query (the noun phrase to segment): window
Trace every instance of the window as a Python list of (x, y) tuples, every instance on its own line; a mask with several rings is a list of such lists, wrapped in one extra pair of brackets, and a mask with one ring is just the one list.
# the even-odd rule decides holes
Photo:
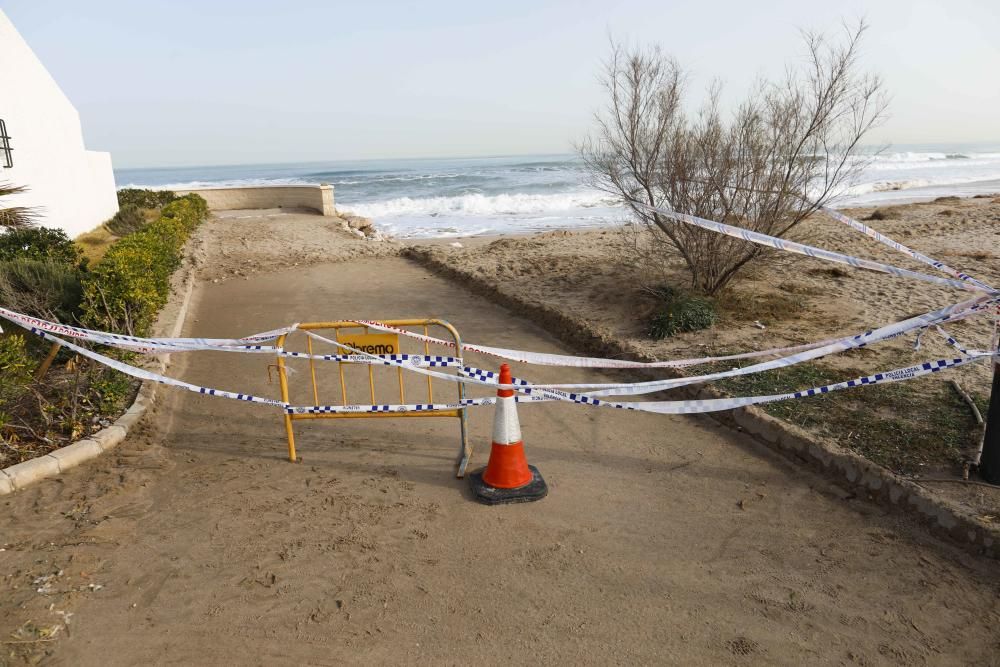
[(0, 153), (2, 156), (3, 168), (13, 168), (12, 153), (12, 149), (10, 145), (10, 138), (7, 132), (4, 120), (0, 119)]

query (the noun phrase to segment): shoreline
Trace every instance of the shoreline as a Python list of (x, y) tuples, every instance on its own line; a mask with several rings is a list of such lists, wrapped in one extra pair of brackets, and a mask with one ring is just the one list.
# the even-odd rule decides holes
[[(481, 246), (503, 238), (518, 238), (554, 236), (564, 236), (568, 234), (584, 234), (618, 230), (636, 223), (625, 221), (586, 227), (565, 227), (541, 230), (531, 230), (459, 236), (435, 237), (418, 237), (394, 236), (380, 230), (384, 238), (404, 245), (427, 246), (449, 246), (457, 242), (468, 248)], [(880, 204), (849, 205), (832, 207), (836, 210), (842, 212), (860, 220), (865, 212), (870, 213), (877, 209), (897, 209), (906, 207), (935, 204), (937, 200), (949, 197), (957, 197), (961, 200), (988, 199), (1000, 199), (1000, 180), (983, 182), (996, 185), (996, 192), (970, 194), (966, 195), (956, 194), (947, 194), (931, 196), (919, 200)], [(379, 223), (377, 219), (372, 219), (372, 223), (377, 229)], [(345, 209), (344, 213), (350, 212)]]
[[(634, 224), (630, 221), (614, 222), (582, 227), (571, 226), (532, 230), (519, 230), (478, 234), (447, 236), (403, 236), (393, 235), (380, 228), (380, 221), (374, 217), (371, 222), (386, 238), (409, 245), (447, 245), (457, 241), (469, 247), (481, 245), (501, 238), (516, 237), (543, 236), (549, 234), (598, 232), (615, 229)], [(889, 200), (885, 202), (839, 205), (830, 207), (835, 210), (845, 212), (869, 212), (881, 208), (892, 208), (931, 204), (942, 198), (957, 197), (962, 200), (971, 199), (987, 199), (1000, 198), (1000, 180), (989, 180), (975, 183), (990, 186), (982, 192), (964, 192), (952, 190), (930, 193), (914, 199)], [(907, 192), (910, 190), (886, 191), (888, 192)], [(343, 214), (351, 211), (345, 206)], [(627, 214), (623, 208), (623, 217)], [(852, 217), (859, 218), (855, 213)]]

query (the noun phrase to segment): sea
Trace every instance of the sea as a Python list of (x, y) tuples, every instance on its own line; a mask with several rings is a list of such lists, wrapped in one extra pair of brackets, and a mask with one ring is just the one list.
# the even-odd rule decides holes
[[(377, 228), (399, 238), (440, 238), (532, 232), (569, 228), (589, 228), (625, 222), (628, 215), (613, 197), (594, 186), (589, 172), (578, 157), (571, 155), (537, 155), (468, 158), (376, 160), (120, 169), (114, 170), (118, 187), (147, 187), (165, 189), (186, 189), (208, 187), (328, 183), (333, 186), (337, 209), (372, 218)], [(1000, 143), (996, 144), (937, 144), (896, 146), (863, 157), (866, 167), (833, 203), (838, 207), (891, 204), (928, 200), (947, 195), (969, 196), (1000, 191)]]

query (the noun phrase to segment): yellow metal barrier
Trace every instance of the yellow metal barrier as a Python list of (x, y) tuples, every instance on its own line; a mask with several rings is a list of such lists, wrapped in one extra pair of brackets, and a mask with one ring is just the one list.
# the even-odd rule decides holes
[[(284, 419), (288, 442), (289, 461), (295, 462), (296, 454), (293, 421), (301, 419), (377, 418), (405, 418), (450, 417), (459, 419), (461, 439), (457, 461), (457, 478), (464, 476), (472, 452), (467, 435), (467, 408), (437, 411), (313, 413), (295, 414), (285, 414)], [(355, 322), (343, 321), (300, 323), (297, 328), (304, 331), (327, 330), (332, 329), (336, 331), (338, 341), (371, 354), (390, 353), (392, 339), (397, 340), (395, 352), (399, 352), (398, 335), (382, 333), (365, 333), (368, 328)], [(393, 327), (423, 327), (423, 335), (429, 335), (429, 327), (436, 326), (448, 331), (455, 344), (454, 356), (460, 357), (462, 346), (460, 335), (450, 323), (437, 319), (398, 319), (380, 321)], [(314, 405), (320, 405), (312, 338), (307, 336), (306, 341)], [(277, 362), (282, 402), (290, 403), (285, 357), (278, 355)], [(347, 388), (343, 366), (354, 362), (338, 361), (342, 405), (348, 405)], [(369, 397), (372, 404), (376, 404), (373, 366), (368, 363)], [(397, 366), (400, 404), (406, 404), (403, 370)], [(432, 378), (427, 376), (427, 403), (434, 403)], [(459, 401), (465, 398), (465, 387), (463, 383), (456, 383)], [(287, 334), (277, 338), (277, 347), (284, 350)], [(424, 342), (424, 356), (430, 356), (430, 343)], [(344, 335), (350, 330), (362, 330), (361, 334)]]

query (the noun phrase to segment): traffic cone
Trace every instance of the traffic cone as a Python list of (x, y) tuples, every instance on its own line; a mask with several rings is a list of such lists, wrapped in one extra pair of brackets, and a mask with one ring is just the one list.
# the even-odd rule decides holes
[[(515, 393), (512, 389), (498, 389), (491, 450), (487, 466), (469, 475), (470, 487), (478, 501), (489, 505), (511, 503), (538, 501), (547, 495), (547, 486), (538, 469), (527, 464), (516, 408)], [(498, 381), (502, 385), (512, 385), (510, 369), (507, 364), (502, 364)]]

